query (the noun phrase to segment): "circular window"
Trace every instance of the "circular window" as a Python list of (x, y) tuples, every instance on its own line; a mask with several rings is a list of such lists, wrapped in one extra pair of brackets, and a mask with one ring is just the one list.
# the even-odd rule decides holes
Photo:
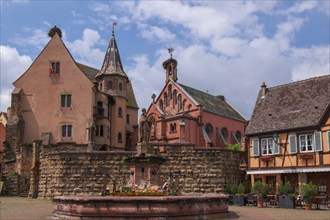
[(213, 132), (213, 128), (211, 124), (207, 123), (205, 127), (206, 133), (210, 136), (212, 136)]

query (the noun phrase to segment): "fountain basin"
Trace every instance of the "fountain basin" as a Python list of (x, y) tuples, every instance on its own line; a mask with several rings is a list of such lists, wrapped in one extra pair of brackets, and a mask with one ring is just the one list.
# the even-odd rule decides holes
[(74, 220), (79, 219), (131, 219), (147, 219), (151, 220), (162, 219), (207, 219), (221, 217), (222, 213), (228, 212), (228, 196), (221, 194), (205, 194), (207, 195), (189, 196), (161, 196), (157, 197), (145, 196), (79, 196), (62, 196), (54, 197), (53, 201), (55, 204), (53, 215), (53, 217), (58, 218)]

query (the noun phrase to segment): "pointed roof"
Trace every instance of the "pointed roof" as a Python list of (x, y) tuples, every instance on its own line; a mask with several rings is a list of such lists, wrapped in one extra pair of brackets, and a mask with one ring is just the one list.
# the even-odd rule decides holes
[(323, 75), (325, 76), (316, 77), (279, 86), (267, 88), (265, 95), (263, 97), (260, 89), (252, 116), (251, 120), (248, 126), (247, 125), (246, 135), (250, 135), (295, 129), (319, 126), (327, 112), (329, 113), (330, 107), (330, 75)]
[(112, 37), (109, 43), (102, 66), (101, 70), (97, 73), (96, 77), (98, 77), (104, 75), (119, 75), (127, 77), (127, 76), (124, 70), (123, 71), (123, 66), (121, 61), (120, 56), (115, 37), (114, 32), (113, 30), (112, 32)]

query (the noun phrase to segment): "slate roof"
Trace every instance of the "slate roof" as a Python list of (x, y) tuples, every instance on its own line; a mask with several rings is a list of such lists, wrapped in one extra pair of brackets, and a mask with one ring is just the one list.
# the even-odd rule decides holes
[(259, 92), (251, 119), (246, 131), (246, 135), (286, 130), (309, 127), (318, 126), (326, 113), (329, 112), (330, 104), (330, 75), (324, 75), (326, 76), (316, 77), (279, 86), (268, 88), (265, 97), (261, 99), (261, 90)]
[(96, 77), (104, 75), (112, 75), (116, 74), (124, 76), (128, 77), (127, 76), (125, 72), (124, 72), (122, 63), (120, 57), (119, 51), (117, 45), (114, 34), (114, 32), (112, 32), (112, 37), (110, 40), (108, 48), (106, 52), (105, 57), (103, 62), (102, 67), (98, 74), (97, 73)]
[(243, 116), (239, 113), (229, 104), (224, 100), (216, 96), (214, 96), (196, 89), (186, 86), (182, 84), (178, 84), (198, 103), (198, 104), (203, 105), (203, 109), (205, 110), (216, 114), (225, 116), (237, 120), (246, 122), (246, 121)]
[[(92, 67), (90, 67), (86, 65), (78, 63), (76, 63), (80, 70), (94, 83), (97, 83), (96, 76), (99, 71), (99, 70)], [(138, 108), (138, 107), (133, 90), (131, 82), (127, 83), (127, 106), (134, 108)]]

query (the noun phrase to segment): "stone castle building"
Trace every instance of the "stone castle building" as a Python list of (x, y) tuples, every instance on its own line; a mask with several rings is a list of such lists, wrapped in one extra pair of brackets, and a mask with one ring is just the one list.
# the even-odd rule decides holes
[[(128, 166), (124, 162), (126, 158), (136, 154), (138, 113), (138, 108), (131, 83), (123, 68), (114, 34), (113, 33), (100, 70), (76, 62), (61, 39), (61, 31), (55, 26), (49, 33), (51, 40), (24, 74), (14, 82), (15, 89), (12, 94), (12, 101), (7, 124), (3, 178), (5, 185), (5, 194), (35, 197), (51, 197), (61, 195), (102, 195), (109, 183), (117, 186), (128, 182), (131, 174)], [(215, 193), (224, 192), (225, 187), (242, 180), (242, 171), (240, 167), (242, 152), (223, 149), (223, 146), (234, 143), (239, 143), (246, 125), (245, 119), (221, 97), (215, 97), (177, 83), (175, 59), (170, 59), (163, 64), (167, 72), (167, 81), (162, 93), (151, 105), (148, 111), (148, 118), (152, 121), (150, 143), (154, 152), (165, 161), (153, 175), (159, 175), (159, 180), (166, 180), (170, 177), (175, 178), (181, 193)]]
[[(16, 183), (17, 193), (28, 190), (30, 177), (30, 167), (33, 167), (33, 154), (37, 145), (41, 147), (48, 146), (59, 148), (65, 148), (77, 151), (123, 151), (135, 148), (137, 139), (136, 129), (138, 114), (138, 106), (134, 94), (131, 82), (123, 69), (114, 33), (114, 31), (105, 55), (104, 61), (100, 70), (76, 62), (61, 39), (61, 30), (55, 26), (49, 33), (51, 39), (29, 68), (13, 83), (15, 88), (12, 94), (12, 99), (7, 127), (6, 143), (10, 148), (6, 154), (7, 172), (17, 173), (17, 179), (6, 179)], [(5, 185), (10, 184), (6, 181)]]
[(224, 147), (231, 144), (240, 144), (247, 124), (247, 122), (235, 108), (230, 105), (224, 96), (214, 96), (191, 87), (178, 83), (177, 61), (171, 57), (162, 64), (166, 74), (166, 82), (164, 87), (156, 100), (156, 95), (153, 95), (153, 101), (148, 110), (147, 114), (151, 124), (150, 142), (172, 143), (189, 143), (199, 147)]

